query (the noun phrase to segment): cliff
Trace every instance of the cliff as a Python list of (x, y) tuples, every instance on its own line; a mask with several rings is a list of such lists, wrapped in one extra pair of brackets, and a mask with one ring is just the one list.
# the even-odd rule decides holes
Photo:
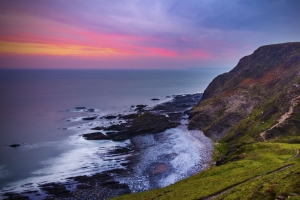
[[(289, 43), (270, 45), (260, 47), (250, 55), (242, 58), (234, 69), (227, 73), (218, 76), (211, 82), (205, 91), (202, 99), (190, 112), (190, 116), (189, 129), (198, 129), (203, 130), (206, 135), (214, 139), (219, 140), (225, 137), (238, 137), (244, 135), (239, 132), (242, 129), (232, 130), (232, 128), (244, 119), (248, 117), (254, 110), (259, 108), (260, 116), (256, 116), (260, 123), (274, 125), (283, 113), (288, 112), (294, 98), (300, 95), (300, 43), (296, 43)], [(257, 129), (259, 125), (253, 128)], [(231, 136), (227, 136), (230, 132)]]

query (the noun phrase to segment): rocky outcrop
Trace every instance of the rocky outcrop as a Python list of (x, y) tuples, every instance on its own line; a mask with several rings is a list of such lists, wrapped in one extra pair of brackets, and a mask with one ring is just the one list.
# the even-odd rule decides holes
[(106, 116), (103, 118), (110, 119), (114, 119), (116, 118), (122, 120), (122, 122), (118, 124), (113, 124), (107, 127), (102, 127), (98, 126), (90, 129), (94, 131), (93, 132), (81, 135), (88, 140), (109, 140), (120, 141), (132, 138), (139, 135), (148, 134), (153, 134), (165, 131), (165, 130), (170, 128), (174, 128), (180, 125), (180, 121), (185, 114), (185, 111), (195, 105), (201, 98), (203, 94), (190, 94), (186, 95), (177, 95), (173, 96), (173, 100), (159, 104), (151, 108), (144, 109), (148, 106), (144, 105), (136, 105), (137, 112), (125, 115)]
[[(300, 92), (300, 62), (300, 43), (298, 42), (263, 46), (259, 48), (252, 54), (241, 59), (235, 68), (229, 72), (218, 76), (211, 82), (205, 91), (201, 100), (193, 109), (189, 111), (190, 118), (189, 125), (189, 129), (198, 129), (203, 130), (206, 135), (217, 140), (223, 138), (228, 132), (232, 131), (232, 127), (248, 116), (256, 109), (261, 109), (259, 120), (265, 121), (274, 120), (289, 109), (290, 105), (291, 99), (296, 97)], [(270, 124), (274, 123), (270, 121)]]
[[(157, 115), (150, 113), (147, 112), (140, 115), (132, 121), (130, 125), (127, 127), (122, 125), (113, 125), (108, 129), (116, 132), (111, 132), (104, 134), (101, 132), (95, 132), (81, 135), (86, 139), (89, 140), (110, 140), (119, 141), (129, 139), (135, 136), (143, 134), (153, 133), (157, 133), (162, 132), (169, 128), (173, 128), (178, 126), (181, 123), (171, 121), (164, 115)], [(122, 128), (117, 132), (119, 128), (120, 127)]]

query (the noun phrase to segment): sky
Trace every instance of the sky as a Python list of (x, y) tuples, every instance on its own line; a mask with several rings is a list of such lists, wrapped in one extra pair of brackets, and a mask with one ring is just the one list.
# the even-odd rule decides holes
[(240, 58), (250, 54), (260, 46), (270, 44), (300, 41), (300, 0), (294, 0), (83, 0), (52, 0), (48, 1), (34, 0), (1, 0), (0, 5), (0, 68), (7, 68), (92, 69), (173, 69), (200, 68), (218, 68), (231, 69), (236, 65)]

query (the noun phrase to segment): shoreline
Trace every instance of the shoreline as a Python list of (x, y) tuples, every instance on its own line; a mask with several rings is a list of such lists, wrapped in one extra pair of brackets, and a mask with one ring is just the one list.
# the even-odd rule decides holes
[[(58, 199), (80, 199), (88, 197), (92, 199), (93, 194), (102, 194), (101, 199), (105, 199), (125, 194), (157, 188), (158, 181), (162, 178), (166, 178), (174, 169), (170, 166), (170, 161), (175, 159), (176, 155), (168, 154), (163, 156), (166, 163), (168, 159), (168, 164), (161, 162), (154, 162), (147, 171), (152, 177), (150, 181), (150, 188), (139, 188), (136, 186), (132, 186), (136, 180), (131, 180), (133, 183), (128, 187), (128, 183), (124, 183), (124, 178), (129, 178), (135, 165), (137, 166), (140, 155), (137, 155), (142, 151), (138, 149), (139, 143), (134, 142), (129, 146), (121, 147), (111, 152), (112, 155), (122, 156), (127, 160), (122, 165), (124, 169), (116, 169), (98, 173), (90, 176), (83, 175), (69, 178), (64, 182), (47, 183), (39, 186), (40, 193), (35, 191), (26, 191), (30, 193), (10, 194), (8, 199), (12, 199), (23, 196), (24, 200), (28, 196), (33, 199), (49, 199), (53, 198)], [(82, 135), (85, 139), (92, 140), (104, 140), (111, 139), (119, 141), (129, 140), (132, 141), (136, 138), (142, 138), (148, 135), (154, 135), (156, 141), (167, 140), (161, 133), (167, 130), (173, 129), (179, 126), (187, 126), (182, 124), (182, 120), (185, 112), (200, 100), (202, 94), (184, 94), (182, 95), (173, 95), (173, 99), (153, 106), (151, 108), (144, 106), (136, 106), (135, 110), (137, 115), (112, 115), (106, 116), (106, 120), (118, 120), (122, 119), (122, 124), (125, 120), (126, 123), (119, 127), (119, 131), (111, 131), (121, 124), (113, 124), (109, 127), (92, 127), (94, 136), (98, 134), (97, 138), (89, 137), (92, 135)], [(157, 119), (154, 126), (147, 126), (148, 122)], [(88, 119), (90, 122), (97, 118)], [(95, 198), (99, 199), (100, 197)]]

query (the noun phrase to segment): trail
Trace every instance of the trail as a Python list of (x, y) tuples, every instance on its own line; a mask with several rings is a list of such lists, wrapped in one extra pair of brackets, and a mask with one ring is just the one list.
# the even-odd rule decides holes
[(300, 149), (297, 149), (296, 154), (291, 158), (286, 161), (289, 161), (299, 156), (300, 151), (298, 150)]
[(289, 109), (289, 111), (282, 115), (280, 119), (279, 119), (277, 123), (270, 128), (264, 131), (259, 134), (261, 138), (262, 138), (264, 142), (268, 142), (267, 141), (265, 137), (266, 132), (273, 129), (274, 128), (280, 126), (283, 122), (284, 124), (285, 120), (289, 118), (293, 112), (294, 111), (294, 107), (299, 103), (297, 101), (300, 97), (300, 96), (298, 96), (294, 98), (291, 101), (291, 105)]
[[(252, 180), (257, 179), (262, 177), (263, 175), (258, 175), (240, 182), (234, 184), (220, 191), (206, 197), (198, 199), (201, 200), (213, 200), (220, 196), (220, 195), (224, 194), (230, 190), (231, 189), (239, 185)], [(282, 171), (294, 165), (295, 164), (289, 164), (284, 166), (283, 166), (275, 170), (269, 172), (264, 175), (266, 175), (272, 174), (277, 172)]]

